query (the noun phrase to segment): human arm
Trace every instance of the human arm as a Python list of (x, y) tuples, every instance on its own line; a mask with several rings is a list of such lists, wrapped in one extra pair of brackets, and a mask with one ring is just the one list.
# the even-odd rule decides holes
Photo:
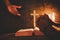
[(21, 8), (22, 6), (13, 5), (8, 1), (10, 0), (5, 0), (5, 3), (7, 7), (9, 12), (14, 15), (20, 16), (22, 15), (18, 12), (17, 8)]

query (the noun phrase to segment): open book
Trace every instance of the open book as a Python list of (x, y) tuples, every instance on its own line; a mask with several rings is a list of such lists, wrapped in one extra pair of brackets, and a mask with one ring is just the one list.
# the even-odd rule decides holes
[(15, 34), (15, 36), (34, 36), (32, 35), (37, 36), (43, 36), (44, 35), (41, 31), (36, 29), (31, 28), (29, 29), (22, 29), (18, 30)]

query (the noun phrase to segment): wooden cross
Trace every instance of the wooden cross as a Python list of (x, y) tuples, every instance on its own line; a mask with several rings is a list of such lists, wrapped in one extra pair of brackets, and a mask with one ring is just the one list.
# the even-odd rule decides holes
[(29, 14), (33, 16), (33, 20), (34, 28), (36, 27), (36, 16), (40, 14), (36, 14), (36, 12), (37, 11), (33, 10), (33, 14)]

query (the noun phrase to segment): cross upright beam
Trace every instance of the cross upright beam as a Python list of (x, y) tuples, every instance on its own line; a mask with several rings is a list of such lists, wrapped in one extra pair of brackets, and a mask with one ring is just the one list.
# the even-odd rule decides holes
[(33, 16), (33, 20), (34, 28), (36, 27), (36, 16), (40, 14), (36, 14), (36, 12), (37, 11), (33, 10), (33, 14), (30, 14)]

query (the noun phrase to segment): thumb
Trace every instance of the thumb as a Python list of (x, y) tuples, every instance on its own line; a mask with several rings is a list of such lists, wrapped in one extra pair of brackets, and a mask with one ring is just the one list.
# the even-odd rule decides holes
[(17, 16), (21, 16), (22, 15), (18, 13)]

